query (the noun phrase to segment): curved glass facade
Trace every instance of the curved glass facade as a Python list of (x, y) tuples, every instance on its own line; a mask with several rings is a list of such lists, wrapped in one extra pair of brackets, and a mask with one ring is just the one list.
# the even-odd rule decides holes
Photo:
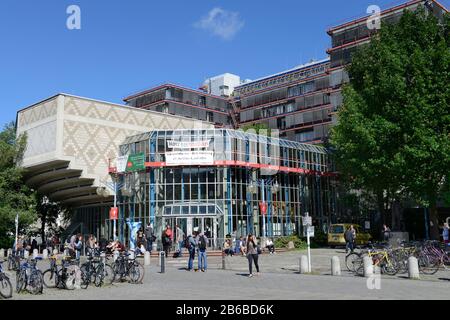
[[(122, 240), (128, 238), (125, 219), (129, 218), (144, 223), (153, 222), (158, 236), (166, 225), (178, 225), (188, 233), (197, 228), (208, 233), (211, 240), (210, 245), (215, 247), (222, 243), (222, 239), (228, 234), (244, 235), (252, 231), (258, 236), (277, 236), (288, 235), (301, 232), (301, 216), (307, 212), (315, 218), (319, 224), (328, 224), (331, 214), (335, 211), (333, 183), (334, 176), (329, 157), (324, 148), (245, 132), (225, 129), (212, 129), (210, 130), (181, 130), (173, 131), (157, 130), (141, 135), (129, 137), (120, 148), (121, 155), (145, 154), (145, 169), (135, 172), (128, 172), (121, 176), (123, 186), (119, 193), (119, 236)], [(266, 204), (266, 210), (262, 210), (262, 203)]]

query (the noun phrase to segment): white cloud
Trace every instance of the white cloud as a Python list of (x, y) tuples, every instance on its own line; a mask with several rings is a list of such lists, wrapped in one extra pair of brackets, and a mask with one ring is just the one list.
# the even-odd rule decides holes
[(244, 25), (244, 21), (240, 17), (238, 12), (233, 12), (225, 10), (219, 7), (215, 7), (208, 14), (199, 21), (195, 23), (195, 27), (211, 32), (211, 33), (224, 39), (225, 40), (231, 40), (236, 34)]

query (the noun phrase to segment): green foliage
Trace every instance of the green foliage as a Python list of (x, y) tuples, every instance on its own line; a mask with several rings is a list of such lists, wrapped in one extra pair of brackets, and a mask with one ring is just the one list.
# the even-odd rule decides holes
[(307, 248), (307, 244), (301, 239), (296, 235), (291, 235), (293, 236), (288, 236), (276, 238), (274, 241), (275, 248), (288, 248), (288, 244), (291, 240), (294, 244), (295, 249), (305, 249)]
[(338, 114), (339, 122), (332, 130), (331, 143), (336, 152), (336, 162), (342, 177), (350, 187), (364, 189), (376, 195), (381, 213), (384, 204), (401, 197), (412, 197), (417, 201), (425, 205), (434, 206), (437, 200), (444, 195), (450, 171), (450, 36), (450, 17), (446, 15), (441, 25), (433, 15), (425, 14), (424, 9), (416, 12), (405, 12), (399, 23), (394, 25), (384, 24), (379, 32), (370, 43), (357, 50), (348, 69), (351, 82), (343, 88), (344, 103)]
[(244, 132), (249, 131), (253, 131), (257, 134), (265, 135), (270, 137), (271, 135), (271, 131), (270, 127), (263, 123), (254, 123), (256, 124), (252, 124), (244, 126), (241, 128)]
[(36, 201), (36, 197), (33, 191), (26, 186), (23, 181), (23, 173), (21, 169), (16, 167), (16, 163), (20, 162), (26, 145), (26, 136), (15, 138), (15, 127), (13, 123), (9, 123), (0, 134), (0, 169), (0, 247), (10, 247), (14, 241), (15, 229), (15, 219), (17, 212), (19, 215), (19, 233), (24, 233), (29, 226), (36, 221), (35, 207)]

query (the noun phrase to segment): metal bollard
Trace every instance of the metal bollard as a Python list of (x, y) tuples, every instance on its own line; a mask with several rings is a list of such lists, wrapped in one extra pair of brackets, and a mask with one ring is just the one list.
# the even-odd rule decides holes
[(222, 252), (222, 269), (225, 270), (226, 270), (226, 257), (224, 252)]
[(12, 249), (8, 249), (7, 251), (7, 255), (8, 257), (12, 255)]
[(5, 256), (4, 249), (0, 249), (0, 258), (2, 258), (2, 260)]
[(34, 249), (32, 255), (33, 259), (34, 259), (38, 256), (39, 252), (38, 254), (38, 249)]
[(119, 256), (119, 252), (117, 250), (115, 251), (114, 252), (114, 261), (116, 261), (117, 260)]
[(160, 261), (161, 269), (161, 273), (165, 273), (165, 253), (166, 252), (162, 251), (160, 253)]
[(43, 259), (46, 260), (48, 259), (48, 251), (49, 250), (45, 249), (44, 248), (43, 252), (42, 256), (43, 254)]
[(147, 250), (144, 254), (144, 264), (145, 266), (149, 266), (150, 264), (150, 252), (148, 251)]
[(416, 279), (416, 280), (420, 279), (419, 272), (418, 259), (412, 256), (408, 258), (408, 273), (409, 279)]
[(337, 256), (333, 256), (331, 259), (331, 274), (334, 276), (340, 276), (341, 274), (341, 270), (339, 257)]
[(363, 264), (364, 272), (363, 270), (364, 277), (371, 277), (374, 273), (373, 262), (371, 257), (365, 256), (363, 259)]
[(300, 266), (299, 270), (300, 274), (310, 273), (308, 272), (310, 272), (308, 264), (308, 259), (306, 255), (301, 255), (300, 260)]

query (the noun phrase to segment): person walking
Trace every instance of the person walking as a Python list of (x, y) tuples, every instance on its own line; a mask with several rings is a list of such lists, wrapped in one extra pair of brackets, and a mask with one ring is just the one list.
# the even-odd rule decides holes
[(178, 224), (176, 227), (176, 237), (177, 249), (178, 253), (177, 255), (178, 257), (182, 257), (182, 252), (183, 244), (185, 237), (185, 235), (183, 231)]
[(354, 234), (352, 228), (352, 226), (349, 226), (344, 235), (345, 240), (346, 244), (346, 253), (350, 252), (349, 251), (353, 252), (353, 240)]
[(207, 268), (207, 251), (206, 253), (208, 241), (207, 237), (203, 232), (199, 233), (197, 238), (198, 250), (198, 270), (201, 270), (202, 272), (206, 272)]
[(188, 250), (189, 256), (187, 271), (193, 271), (193, 264), (195, 257), (195, 253), (197, 244), (195, 240), (196, 234), (195, 230), (193, 233), (186, 238), (185, 243), (185, 248)]
[(257, 242), (255, 236), (253, 236), (250, 232), (249, 234), (246, 243), (246, 253), (249, 264), (249, 273), (248, 277), (253, 277), (252, 267), (254, 262), (257, 271), (257, 275), (259, 275), (258, 255)]
[(153, 230), (153, 225), (150, 223), (149, 222), (147, 226), (145, 229), (145, 233), (147, 248), (146, 248), (151, 254), (152, 248), (153, 243), (155, 239), (155, 238)]

